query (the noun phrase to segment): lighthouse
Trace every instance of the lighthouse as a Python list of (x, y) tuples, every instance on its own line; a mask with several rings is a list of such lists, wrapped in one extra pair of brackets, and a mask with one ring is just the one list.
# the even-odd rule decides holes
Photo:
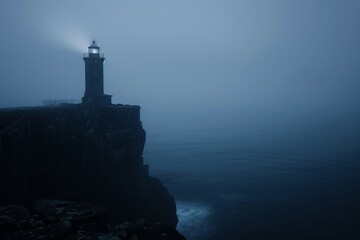
[(85, 63), (85, 91), (84, 96), (82, 99), (82, 104), (93, 105), (111, 105), (111, 95), (104, 94), (104, 81), (103, 64), (105, 59), (103, 54), (100, 54), (100, 47), (96, 44), (95, 39), (88, 48), (88, 53), (85, 53), (83, 58)]

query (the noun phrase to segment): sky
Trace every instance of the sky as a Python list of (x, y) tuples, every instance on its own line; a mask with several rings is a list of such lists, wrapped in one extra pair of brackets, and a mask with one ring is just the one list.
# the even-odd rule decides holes
[(304, 122), (316, 119), (321, 122), (328, 118), (347, 117), (360, 113), (360, 1), (356, 0), (205, 0), (150, 0), (88, 1), (0, 0), (0, 39), (2, 55), (0, 66), (0, 107), (13, 107), (41, 105), (43, 100), (54, 99), (80, 99), (84, 92), (84, 65), (82, 57), (92, 39), (96, 40), (106, 58), (104, 66), (105, 93), (113, 95), (113, 103), (141, 105), (144, 125), (150, 128), (166, 124), (180, 126), (225, 125), (264, 119), (270, 122), (277, 119)]

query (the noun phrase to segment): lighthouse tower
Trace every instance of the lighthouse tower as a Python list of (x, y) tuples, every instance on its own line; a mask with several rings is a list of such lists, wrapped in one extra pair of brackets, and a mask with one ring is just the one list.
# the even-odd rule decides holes
[(85, 64), (85, 91), (84, 96), (82, 99), (82, 104), (95, 105), (111, 105), (111, 95), (104, 94), (104, 86), (103, 67), (103, 63), (105, 59), (103, 55), (104, 54), (100, 54), (100, 48), (93, 40), (92, 43), (88, 48), (88, 53), (83, 55), (85, 56), (83, 57)]

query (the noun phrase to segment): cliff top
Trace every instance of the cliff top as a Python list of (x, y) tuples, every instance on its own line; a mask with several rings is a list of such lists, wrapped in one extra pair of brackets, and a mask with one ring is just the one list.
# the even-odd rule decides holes
[(60, 105), (40, 106), (26, 106), (20, 107), (4, 108), (0, 108), (0, 113), (6, 112), (17, 111), (39, 110), (57, 109), (56, 110), (62, 109), (87, 108), (107, 108), (112, 109), (110, 108), (119, 109), (130, 109), (134, 108), (138, 109), (141, 107), (138, 105), (118, 104), (99, 106), (92, 106), (80, 104), (60, 104)]

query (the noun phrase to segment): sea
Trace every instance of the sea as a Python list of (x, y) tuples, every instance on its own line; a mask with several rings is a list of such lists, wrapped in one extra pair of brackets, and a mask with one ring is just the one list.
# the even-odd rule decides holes
[(243, 240), (272, 239), (310, 240), (315, 239), (353, 240), (360, 239), (360, 123), (358, 118), (337, 119), (331, 122), (320, 121), (316, 124), (280, 124), (276, 126), (242, 126), (241, 122), (230, 126), (221, 124), (212, 126), (184, 127), (180, 125), (147, 130), (147, 137), (144, 158), (145, 163), (150, 165), (150, 175), (159, 178), (176, 200), (179, 222), (177, 228), (188, 240), (202, 240), (235, 239)]

